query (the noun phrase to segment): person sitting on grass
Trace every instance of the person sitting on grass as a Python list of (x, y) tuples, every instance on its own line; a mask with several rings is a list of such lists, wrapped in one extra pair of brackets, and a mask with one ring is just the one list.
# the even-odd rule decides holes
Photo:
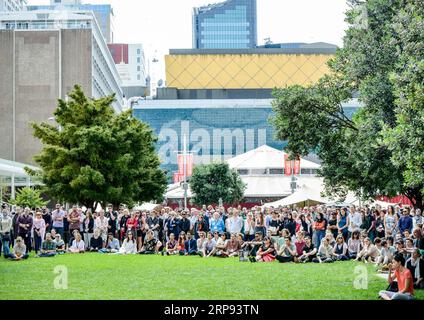
[(271, 242), (271, 240), (269, 237), (265, 237), (262, 245), (259, 249), (255, 258), (250, 260), (250, 261), (255, 262), (255, 261), (262, 262), (271, 262), (275, 260), (275, 251), (274, 247)]
[(375, 262), (379, 254), (379, 252), (376, 246), (371, 242), (370, 238), (366, 237), (364, 240), (364, 244), (363, 249), (359, 252), (357, 256), (356, 261), (361, 261), (366, 263), (370, 263)]
[(276, 248), (274, 248), (278, 251), (281, 247), (285, 245), (285, 240), (287, 237), (291, 237), (288, 229), (283, 229), (279, 232), (280, 236), (277, 240), (276, 244)]
[(302, 263), (311, 262), (312, 262), (313, 259), (316, 258), (317, 250), (314, 246), (312, 241), (310, 237), (308, 235), (305, 239), (305, 245), (304, 245), (302, 254), (298, 257), (298, 261)]
[(377, 267), (376, 267), (378, 271), (388, 271), (389, 269), (388, 265), (392, 262), (394, 253), (389, 246), (389, 245), (388, 241), (384, 240), (382, 240), (380, 253), (376, 260)]
[(306, 243), (304, 239), (304, 232), (302, 231), (298, 231), (296, 235), (296, 239), (294, 244), (296, 248), (297, 256), (298, 257), (302, 255), (303, 253), (303, 249)]
[(390, 268), (388, 276), (388, 281), (391, 285), (396, 279), (398, 284), (398, 291), (396, 292), (389, 291), (383, 290), (379, 292), (379, 297), (385, 300), (413, 300), (414, 298), (413, 278), (411, 273), (409, 269), (405, 268), (405, 260), (402, 254), (397, 254), (394, 258), (392, 264), (390, 264)]
[(95, 229), (93, 235), (90, 240), (89, 251), (92, 252), (97, 252), (101, 249), (103, 248), (103, 240), (101, 236), (100, 235), (100, 231), (99, 229)]
[(281, 263), (292, 262), (294, 262), (295, 258), (297, 254), (296, 248), (294, 244), (292, 244), (291, 239), (290, 237), (286, 237), (285, 240), (285, 244), (280, 247), (275, 258)]
[(213, 254), (212, 255), (219, 257), (225, 258), (229, 256), (227, 246), (226, 234), (223, 232), (222, 232), (217, 242), (216, 243)]
[(177, 244), (178, 244), (176, 239), (174, 233), (172, 233), (169, 235), (169, 239), (167, 243), (166, 242), (165, 251), (162, 253), (166, 255), (171, 255), (178, 254), (178, 248)]
[(98, 253), (115, 253), (119, 252), (120, 248), (119, 240), (118, 239), (114, 237), (113, 233), (109, 232), (108, 235), (106, 244), (104, 248), (99, 249)]
[(20, 236), (18, 236), (15, 241), (15, 244), (13, 248), (13, 252), (5, 256), (6, 258), (11, 259), (17, 261), (23, 260), (28, 258), (29, 256), (27, 252), (26, 254), (26, 245), (25, 245), (22, 237)]
[[(230, 237), (230, 239), (227, 244), (227, 246), (229, 257), (233, 257), (238, 256), (240, 249), (241, 251), (241, 246), (240, 241), (236, 238), (236, 234), (234, 233), (232, 233)], [(241, 235), (240, 233), (239, 235)]]
[(179, 235), (177, 246), (177, 249), (180, 255), (184, 255), (185, 247), (186, 235), (184, 231), (181, 231)]
[(198, 249), (197, 254), (201, 256), (203, 256), (202, 250), (203, 250), (204, 243), (206, 242), (206, 233), (203, 231), (199, 231), (198, 234), (199, 238), (197, 240), (197, 247)]
[(334, 246), (333, 250), (333, 254), (336, 260), (344, 261), (349, 260), (348, 253), (348, 248), (346, 242), (345, 244), (344, 238), (342, 234), (339, 234), (336, 239), (336, 243)]
[(56, 249), (56, 245), (55, 241), (53, 241), (51, 237), (51, 233), (46, 233), (45, 238), (46, 238), (45, 241), (42, 242), (41, 249), (41, 253), (37, 256), (42, 257), (52, 257), (56, 255), (57, 254)]
[(416, 248), (414, 247), (414, 243), (413, 239), (409, 237), (405, 241), (405, 260), (406, 260), (410, 259), (412, 255)]
[(75, 233), (75, 237), (73, 241), (72, 240), (72, 245), (70, 246), (68, 251), (71, 253), (84, 253), (85, 251), (85, 245), (84, 241), (83, 241), (80, 233), (76, 230), (75, 229), (74, 235)]
[(186, 235), (187, 239), (184, 244), (184, 255), (196, 255), (197, 253), (197, 244), (196, 240), (192, 238), (192, 236), (190, 232), (186, 232), (188, 233)]
[(421, 256), (421, 252), (420, 249), (415, 249), (413, 253), (412, 254), (411, 258), (406, 261), (406, 268), (410, 270), (411, 273), (413, 278), (414, 288), (417, 289), (424, 289), (424, 261)]
[(133, 230), (127, 232), (127, 235), (122, 244), (120, 249), (119, 250), (116, 254), (136, 254), (137, 252), (137, 243), (134, 234), (137, 231)]
[(58, 232), (55, 236), (54, 240), (56, 247), (56, 253), (59, 254), (64, 254), (66, 251), (65, 247), (65, 243), (61, 237), (61, 236)]
[(158, 253), (159, 249), (162, 245), (163, 244), (154, 237), (154, 232), (151, 230), (150, 230), (146, 233), (146, 237), (144, 241), (142, 249), (139, 253), (140, 254), (154, 254)]
[(249, 257), (256, 257), (257, 253), (257, 252), (262, 245), (263, 241), (262, 240), (262, 232), (258, 231), (259, 232), (255, 232), (255, 236), (253, 240), (244, 242), (242, 249), (249, 252), (248, 253)]
[(334, 262), (335, 256), (334, 258), (333, 250), (332, 246), (330, 244), (330, 240), (328, 237), (324, 237), (322, 243), (318, 250), (317, 257), (312, 261), (315, 263), (330, 263)]
[(206, 241), (204, 243), (202, 250), (202, 254), (201, 256), (205, 258), (211, 257), (214, 251), (216, 244), (216, 243), (211, 232), (208, 232)]
[(360, 233), (358, 230), (354, 230), (356, 231), (352, 232), (351, 236), (348, 241), (348, 255), (350, 259), (356, 259), (358, 254), (362, 249), (362, 243), (360, 239)]

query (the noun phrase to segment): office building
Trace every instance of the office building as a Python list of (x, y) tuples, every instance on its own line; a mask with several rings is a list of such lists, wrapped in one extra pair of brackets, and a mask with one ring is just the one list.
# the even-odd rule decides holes
[(22, 11), (27, 2), (27, 0), (0, 0), (0, 12), (7, 12), (5, 11), (11, 12)]
[(117, 95), (113, 106), (116, 112), (120, 112), (123, 104), (123, 97), (120, 78), (109, 50), (91, 11), (83, 11), (68, 12), (65, 20), (61, 11), (24, 11), (24, 12), (0, 14), (0, 137), (0, 158), (29, 164), (33, 163), (33, 156), (41, 150), (41, 143), (34, 138), (30, 125), (31, 121), (39, 122), (48, 121), (57, 106), (57, 98), (65, 99), (67, 93), (77, 84), (81, 85), (86, 95), (90, 97), (98, 98), (112, 94)]
[(96, 5), (92, 4), (82, 4), (80, 0), (51, 0), (51, 5), (39, 5), (27, 6), (27, 10), (31, 11), (42, 10), (55, 10), (74, 11), (78, 10), (85, 11), (93, 11), (100, 27), (102, 33), (107, 43), (114, 43), (114, 12), (112, 6), (108, 4), (100, 4)]
[(215, 4), (208, 5), (193, 9), (193, 48), (198, 49), (241, 49), (254, 48), (257, 44), (257, 9), (256, 0), (227, 0), (227, 1)]
[(144, 52), (142, 44), (119, 44), (116, 43), (112, 44), (108, 44), (108, 47), (114, 60), (117, 69), (122, 81), (122, 87), (125, 97), (129, 98), (137, 96), (141, 97), (148, 96), (148, 90), (146, 81), (147, 77)]

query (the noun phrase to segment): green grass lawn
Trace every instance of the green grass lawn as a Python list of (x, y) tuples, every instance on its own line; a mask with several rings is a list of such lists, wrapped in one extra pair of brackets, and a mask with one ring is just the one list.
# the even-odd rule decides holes
[[(50, 299), (150, 299), (154, 300), (167, 299), (237, 299), (376, 299), (378, 291), (387, 287), (386, 281), (376, 276), (373, 266), (351, 262), (339, 262), (331, 264), (292, 264), (239, 262), (237, 257), (228, 259), (172, 256), (143, 256), (137, 255), (127, 256), (105, 255), (94, 253), (76, 255), (69, 254), (50, 258), (30, 258), (26, 261), (17, 262), (0, 259), (0, 299), (33, 299), (37, 300)], [(366, 266), (368, 273), (368, 289), (354, 289), (355, 267), (357, 265)], [(68, 271), (68, 289), (55, 289), (53, 285), (58, 274), (53, 271), (58, 266), (65, 266)], [(417, 298), (424, 298), (424, 291), (417, 294)]]

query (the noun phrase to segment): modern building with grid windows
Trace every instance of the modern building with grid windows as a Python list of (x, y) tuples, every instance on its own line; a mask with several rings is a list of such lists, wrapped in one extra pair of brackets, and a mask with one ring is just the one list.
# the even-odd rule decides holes
[(254, 48), (257, 44), (257, 7), (256, 0), (227, 0), (227, 1), (193, 9), (193, 48), (198, 49), (241, 49)]
[(19, 11), (23, 10), (27, 2), (27, 0), (0, 0), (0, 12), (11, 11)]
[(73, 11), (77, 10), (86, 11), (92, 11), (96, 17), (97, 22), (106, 41), (106, 43), (114, 43), (114, 12), (112, 6), (109, 4), (83, 4), (78, 0), (51, 0), (51, 5), (31, 5), (26, 7), (28, 11), (45, 10), (62, 10)]

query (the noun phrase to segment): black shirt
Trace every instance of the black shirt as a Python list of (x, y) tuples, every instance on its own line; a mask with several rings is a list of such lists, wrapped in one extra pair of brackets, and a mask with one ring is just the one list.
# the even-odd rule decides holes
[(101, 249), (103, 246), (103, 239), (99, 236), (97, 239), (94, 237), (91, 238), (90, 243), (90, 248), (99, 249)]

